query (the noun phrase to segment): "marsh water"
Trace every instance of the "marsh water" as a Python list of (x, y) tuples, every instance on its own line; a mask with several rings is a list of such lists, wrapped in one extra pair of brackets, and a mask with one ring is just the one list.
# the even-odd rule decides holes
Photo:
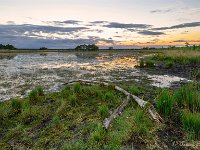
[(0, 101), (8, 100), (13, 97), (20, 97), (26, 95), (30, 90), (39, 85), (44, 86), (47, 92), (57, 91), (62, 87), (63, 83), (73, 80), (82, 79), (103, 81), (115, 83), (125, 81), (130, 81), (139, 82), (142, 78), (146, 78), (151, 81), (152, 86), (165, 87), (170, 87), (173, 82), (178, 82), (181, 80), (186, 80), (186, 79), (178, 77), (166, 75), (151, 75), (144, 71), (137, 68), (138, 62), (141, 57), (145, 57), (145, 55), (138, 54), (133, 52), (69, 52), (65, 53), (57, 52), (59, 53), (54, 53), (28, 53), (16, 54), (11, 57), (4, 57), (0, 59)]

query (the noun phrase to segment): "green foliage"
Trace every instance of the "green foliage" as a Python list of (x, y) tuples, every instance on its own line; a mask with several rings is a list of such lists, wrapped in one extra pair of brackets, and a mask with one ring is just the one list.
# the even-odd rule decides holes
[(180, 107), (189, 109), (189, 110), (193, 112), (196, 111), (200, 111), (200, 93), (197, 89), (197, 85), (195, 84), (190, 84), (186, 85), (182, 87), (176, 91), (175, 90), (174, 97), (175, 101), (177, 102)]
[(173, 105), (174, 103), (173, 98), (171, 94), (168, 90), (163, 90), (159, 96), (157, 98), (157, 104), (156, 102), (158, 110), (163, 114), (165, 118), (169, 118), (172, 114)]
[(139, 95), (139, 94), (141, 91), (140, 87), (134, 86), (129, 86), (128, 89), (129, 92), (134, 95)]
[(80, 83), (75, 83), (74, 86), (74, 92), (76, 93), (80, 93), (81, 91), (81, 87)]
[(139, 63), (139, 67), (143, 68), (145, 66), (144, 59), (141, 59)]
[[(124, 142), (129, 143), (128, 140), (130, 140), (132, 135), (142, 136), (146, 140), (147, 133), (145, 132), (151, 130), (146, 120), (149, 119), (144, 113), (136, 118), (137, 113), (135, 109), (132, 105), (132, 103), (126, 108), (124, 113), (115, 120), (110, 127), (109, 130), (105, 130), (102, 125), (103, 119), (109, 115), (109, 110), (113, 110), (117, 108), (125, 97), (123, 94), (120, 94), (114, 90), (100, 86), (86, 86), (82, 85), (79, 93), (76, 93), (67, 86), (60, 92), (50, 93), (45, 95), (46, 101), (36, 101), (36, 104), (29, 101), (30, 97), (19, 99), (22, 101), (21, 114), (13, 115), (11, 119), (9, 114), (12, 109), (12, 101), (7, 101), (0, 104), (0, 131), (2, 133), (0, 145), (3, 145), (3, 149), (8, 148), (5, 146), (12, 147), (9, 143), (9, 141), (15, 141), (15, 149), (26, 149), (27, 147), (33, 149), (76, 149), (124, 149)], [(36, 97), (38, 96), (39, 100), (44, 96), (39, 96), (38, 88), (37, 91)]]
[(154, 62), (150, 60), (147, 60), (146, 63), (146, 65), (144, 66), (149, 67), (154, 67)]
[(39, 95), (37, 89), (33, 89), (29, 94), (29, 97), (28, 95), (30, 103), (32, 104), (36, 104), (39, 99)]
[(101, 142), (99, 141), (103, 140), (104, 137), (106, 132), (105, 131), (105, 130), (102, 126), (101, 124), (98, 124), (95, 130), (90, 134), (89, 141), (90, 143)]
[(38, 96), (43, 96), (44, 94), (44, 90), (42, 86), (38, 86), (36, 89), (38, 92)]
[(68, 98), (70, 102), (70, 105), (74, 107), (78, 105), (77, 98), (75, 94), (71, 95), (68, 97)]
[(64, 149), (65, 150), (85, 150), (86, 148), (86, 147), (83, 141), (76, 141), (74, 142), (69, 142), (65, 144)]
[(22, 101), (20, 100), (15, 99), (13, 100), (12, 100), (11, 104), (13, 112), (16, 114), (20, 113), (22, 110)]
[(112, 92), (106, 92), (103, 97), (103, 99), (111, 102), (114, 100), (114, 96)]
[(66, 98), (70, 95), (71, 91), (71, 89), (69, 85), (66, 85), (61, 92), (61, 96), (64, 98)]
[(59, 125), (61, 121), (59, 116), (55, 115), (57, 116), (54, 116), (52, 120), (53, 124), (58, 125)]
[(187, 136), (189, 139), (190, 140), (195, 140), (200, 139), (200, 113), (192, 113), (188, 111), (184, 110), (182, 113), (181, 122), (182, 120), (183, 127), (186, 132), (187, 132)]
[(167, 67), (165, 68), (169, 68), (168, 69), (173, 67), (174, 66), (174, 62), (172, 61), (168, 61), (169, 62), (166, 62), (165, 66)]
[(109, 113), (109, 108), (106, 106), (104, 105), (99, 108), (99, 112), (102, 118), (104, 118), (108, 117)]

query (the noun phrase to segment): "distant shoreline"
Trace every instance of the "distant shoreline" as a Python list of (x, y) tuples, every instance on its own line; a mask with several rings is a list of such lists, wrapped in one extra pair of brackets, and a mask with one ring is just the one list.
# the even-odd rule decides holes
[[(150, 52), (148, 51), (152, 52), (161, 51), (161, 49), (147, 50), (137, 49), (133, 50), (135, 49), (116, 49), (112, 50), (102, 49), (97, 51), (81, 50), (65, 49), (60, 50), (62, 49), (55, 50), (57, 49), (40, 50), (38, 49), (26, 49), (28, 50), (22, 49), (18, 49), (16, 50), (0, 50), (0, 54), (11, 53), (44, 53), (63, 52), (67, 53), (68, 52), (95, 52), (93, 53), (98, 52)], [(163, 48), (162, 50), (164, 50)]]

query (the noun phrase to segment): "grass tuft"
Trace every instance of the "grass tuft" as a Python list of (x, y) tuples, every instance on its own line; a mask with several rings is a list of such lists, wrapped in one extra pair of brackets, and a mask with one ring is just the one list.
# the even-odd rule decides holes
[(172, 114), (173, 105), (174, 103), (173, 98), (171, 94), (168, 90), (163, 90), (159, 96), (158, 95), (157, 102), (157, 107), (160, 113), (161, 112), (164, 116), (165, 118), (169, 118)]

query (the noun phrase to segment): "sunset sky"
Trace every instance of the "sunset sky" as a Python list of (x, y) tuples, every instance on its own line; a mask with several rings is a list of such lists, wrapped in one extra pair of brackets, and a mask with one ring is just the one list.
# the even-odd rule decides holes
[(0, 0), (0, 43), (5, 44), (12, 44), (18, 48), (37, 48), (41, 47), (56, 48), (73, 48), (80, 44), (90, 44), (94, 43), (102, 48), (106, 48), (112, 46), (115, 48), (133, 48), (149, 46), (155, 47), (159, 46), (178, 45), (184, 45), (186, 41), (192, 44), (200, 44), (200, 0)]

